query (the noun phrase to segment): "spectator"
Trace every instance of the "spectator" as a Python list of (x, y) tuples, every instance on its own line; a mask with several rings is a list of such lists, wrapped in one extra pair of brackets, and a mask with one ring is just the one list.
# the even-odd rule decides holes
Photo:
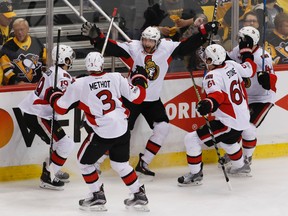
[[(267, 12), (266, 26), (268, 31), (273, 29), (275, 28), (274, 24), (274, 20), (277, 14), (283, 12), (283, 8), (282, 8), (278, 5), (276, 0), (266, 0), (266, 14)], [(262, 22), (263, 22), (264, 7), (263, 0), (262, 0), (260, 4), (257, 4), (253, 9), (257, 15), (259, 21)], [(259, 29), (262, 34), (262, 27)]]
[(13, 19), (16, 15), (16, 14), (13, 10), (13, 8), (11, 0), (0, 0), (0, 39), (0, 46), (1, 46), (9, 39), (10, 31), (11, 30), (10, 25)]
[(0, 56), (0, 63), (4, 73), (4, 82), (8, 85), (28, 83), (34, 83), (38, 82), (42, 75), (42, 68), (46, 63), (46, 49), (39, 39), (30, 36), (28, 32), (29, 32), (29, 26), (28, 21), (22, 18), (17, 18), (14, 22), (12, 27), (14, 31), (15, 36), (10, 40), (5, 43), (2, 48)]
[(275, 64), (287, 64), (288, 62), (288, 54), (287, 50), (288, 36), (288, 14), (284, 13), (279, 13), (275, 18), (274, 22), (275, 26), (275, 29), (267, 35), (265, 44), (265, 48), (270, 55), (272, 56), (273, 62)]
[(243, 27), (250, 26), (254, 27), (255, 28), (260, 32), (260, 38), (258, 43), (261, 44), (263, 44), (263, 40), (261, 34), (262, 33), (261, 30), (263, 28), (260, 28), (259, 22), (257, 14), (253, 11), (250, 11), (246, 13), (243, 17)]

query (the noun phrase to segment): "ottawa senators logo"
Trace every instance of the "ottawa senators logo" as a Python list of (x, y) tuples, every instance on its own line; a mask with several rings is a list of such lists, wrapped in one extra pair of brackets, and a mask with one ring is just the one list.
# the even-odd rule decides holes
[(36, 70), (42, 66), (42, 64), (43, 63), (39, 62), (39, 56), (33, 54), (29, 54), (25, 55), (24, 54), (20, 54), (18, 58), (14, 60), (13, 61), (13, 62), (26, 78), (31, 82), (32, 82), (33, 78), (36, 74)]
[(152, 59), (152, 55), (147, 55), (145, 58), (145, 68), (148, 75), (148, 79), (151, 80), (156, 80), (158, 78), (160, 70), (158, 65), (156, 65), (156, 64)]

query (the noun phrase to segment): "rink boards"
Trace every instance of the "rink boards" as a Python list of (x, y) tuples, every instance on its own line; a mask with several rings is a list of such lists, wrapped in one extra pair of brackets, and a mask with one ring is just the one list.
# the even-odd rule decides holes
[[(41, 139), (30, 132), (23, 123), (22, 114), (18, 107), (20, 101), (35, 88), (35, 86), (26, 85), (18, 86), (12, 90), (5, 87), (0, 88), (0, 181), (6, 181), (39, 177), (41, 170), (41, 165), (44, 159), (48, 155), (49, 147)], [(181, 73), (168, 74), (164, 83), (161, 98), (164, 104), (170, 120), (170, 131), (165, 143), (156, 157), (151, 164), (151, 168), (156, 167), (166, 167), (186, 165), (186, 155), (183, 140), (185, 135), (205, 123), (203, 117), (199, 116), (196, 110), (197, 99), (189, 73)], [(287, 124), (288, 116), (288, 70), (281, 70), (276, 72), (278, 77), (276, 100), (275, 106), (271, 110), (265, 120), (257, 131), (258, 142), (254, 157), (261, 158), (288, 156), (288, 138), (287, 134), (288, 128)], [(68, 160), (65, 169), (71, 172), (78, 172), (76, 161), (76, 154), (81, 143), (87, 134), (84, 129), (80, 129), (80, 122), (82, 113), (78, 110), (71, 110), (67, 115), (59, 117), (66, 133), (75, 141), (76, 145), (75, 150)], [(152, 132), (141, 115), (136, 123), (135, 128), (132, 132), (131, 143), (131, 162), (134, 166), (137, 161), (139, 152), (143, 152), (147, 141)], [(204, 162), (209, 163), (217, 162), (217, 157), (214, 148), (206, 148), (203, 153)], [(195, 77), (197, 88), (201, 92), (202, 73), (196, 73)], [(107, 159), (102, 166), (103, 170), (111, 168)]]

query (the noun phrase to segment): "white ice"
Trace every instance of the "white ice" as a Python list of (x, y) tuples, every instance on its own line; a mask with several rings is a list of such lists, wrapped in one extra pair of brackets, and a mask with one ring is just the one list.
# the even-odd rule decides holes
[(156, 170), (156, 176), (152, 182), (144, 182), (149, 202), (149, 206), (150, 212), (136, 212), (126, 210), (122, 201), (129, 196), (129, 192), (120, 178), (111, 170), (105, 172), (101, 175), (107, 200), (107, 212), (91, 212), (83, 211), (78, 208), (78, 200), (85, 197), (88, 193), (88, 188), (85, 184), (80, 175), (75, 175), (71, 177), (71, 182), (65, 185), (65, 191), (54, 191), (39, 189), (39, 179), (21, 181), (0, 183), (0, 216), (18, 215), (23, 216), (93, 216), (101, 215), (106, 216), (151, 215), (156, 216), (175, 216), (179, 215), (216, 216), (284, 216), (288, 215), (288, 157), (281, 158), (253, 160), (252, 169), (252, 177), (229, 177), (233, 190), (229, 191), (221, 169), (218, 168), (216, 164), (210, 164), (204, 165), (204, 177), (203, 184), (199, 186), (183, 187), (177, 186), (177, 178), (182, 175), (188, 173), (188, 167), (174, 167)]

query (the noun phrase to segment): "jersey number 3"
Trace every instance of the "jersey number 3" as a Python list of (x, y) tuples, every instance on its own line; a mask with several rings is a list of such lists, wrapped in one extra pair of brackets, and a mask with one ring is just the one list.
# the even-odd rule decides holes
[(110, 105), (108, 109), (103, 109), (102, 111), (103, 115), (104, 115), (114, 110), (116, 106), (116, 104), (114, 100), (112, 99), (112, 95), (110, 91), (108, 90), (103, 90), (96, 94), (96, 95), (102, 102), (103, 105), (109, 104)]

